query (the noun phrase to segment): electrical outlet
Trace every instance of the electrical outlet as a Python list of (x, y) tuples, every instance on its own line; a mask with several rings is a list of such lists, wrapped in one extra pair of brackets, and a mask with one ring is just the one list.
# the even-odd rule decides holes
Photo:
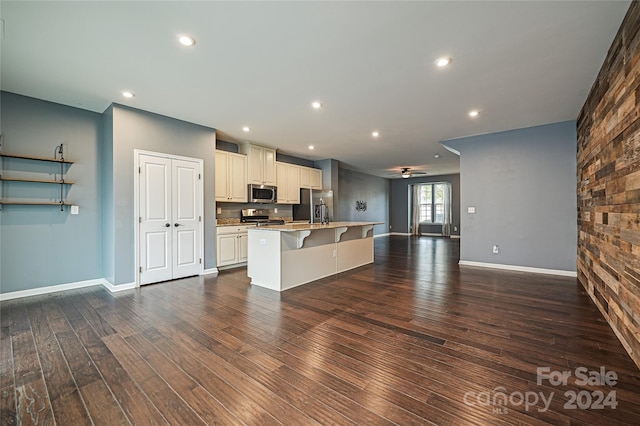
[(216, 210), (217, 214), (222, 214), (222, 210), (219, 206)]
[(274, 213), (277, 214), (278, 213), (278, 209), (276, 208), (274, 208)]
[(454, 226), (454, 231), (458, 231), (458, 230), (457, 226)]
[(475, 206), (471, 206), (467, 208), (468, 215), (469, 214), (474, 214), (476, 213), (476, 209)]
[(500, 250), (499, 246), (498, 245), (494, 245), (493, 248), (493, 254), (498, 254)]
[(79, 214), (79, 206), (77, 205), (72, 205), (71, 208), (70, 214), (75, 215)]

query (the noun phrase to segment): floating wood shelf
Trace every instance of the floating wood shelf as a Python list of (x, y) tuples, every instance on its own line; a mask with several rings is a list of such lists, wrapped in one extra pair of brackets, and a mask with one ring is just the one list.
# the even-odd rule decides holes
[(20, 155), (8, 154), (4, 153), (0, 153), (0, 157), (20, 159), (29, 160), (43, 161), (48, 162), (68, 164), (73, 164), (73, 161), (63, 160), (62, 162), (60, 159), (41, 157), (30, 156)]
[(43, 180), (37, 179), (30, 179), (14, 178), (10, 178), (2, 177), (4, 178), (0, 178), (1, 181), (23, 182), (45, 183), (50, 184), (65, 184), (72, 185), (76, 182), (66, 181)]
[[(28, 182), (34, 183), (55, 184), (60, 186), (60, 194), (59, 201), (55, 202), (47, 201), (25, 201), (8, 199), (4, 201), (0, 200), (0, 206), (11, 205), (24, 205), (37, 206), (52, 205), (59, 206), (61, 211), (64, 211), (64, 206), (71, 204), (65, 200), (65, 185), (73, 185), (74, 182), (64, 180), (65, 172), (65, 165), (73, 164), (73, 162), (64, 159), (63, 150), (63, 143), (55, 147), (53, 158), (38, 157), (25, 155), (8, 154), (0, 152), (0, 159), (8, 158), (24, 160), (45, 162), (59, 164), (60, 170), (59, 175), (61, 180), (39, 179), (37, 174), (32, 178), (12, 178), (2, 177), (2, 170), (4, 170), (4, 161), (0, 161), (0, 181), (3, 185), (0, 188), (0, 197), (6, 196), (4, 182), (10, 183), (15, 182), (21, 183)], [(2, 136), (0, 133), (0, 151), (2, 146)], [(45, 176), (42, 172), (39, 176)]]
[(7, 200), (3, 200), (5, 201), (0, 201), (0, 205), (39, 205), (62, 206), (68, 206), (73, 204), (67, 201), (63, 203), (52, 201), (53, 202), (35, 201), (21, 201)]

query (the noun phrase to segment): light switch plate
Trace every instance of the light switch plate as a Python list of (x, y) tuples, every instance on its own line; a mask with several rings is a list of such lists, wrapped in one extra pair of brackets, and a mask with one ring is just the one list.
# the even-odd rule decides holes
[(73, 215), (75, 215), (79, 214), (79, 206), (77, 205), (73, 205), (72, 204), (70, 213)]

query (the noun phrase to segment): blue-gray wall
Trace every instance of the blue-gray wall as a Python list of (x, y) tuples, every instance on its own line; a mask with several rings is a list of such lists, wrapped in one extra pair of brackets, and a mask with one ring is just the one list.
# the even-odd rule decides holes
[(214, 171), (216, 141), (214, 129), (115, 104), (112, 109), (113, 113), (113, 170), (117, 171), (113, 176), (113, 205), (105, 207), (113, 216), (113, 239), (105, 242), (105, 248), (113, 253), (114, 263), (112, 285), (127, 284), (135, 282), (134, 213), (134, 149), (143, 150), (202, 159), (204, 160), (203, 172), (204, 194), (204, 268), (212, 268), (216, 266), (216, 261)]
[[(383, 224), (374, 226), (374, 234), (383, 234), (389, 232), (389, 206), (390, 180), (342, 168), (339, 168), (338, 175), (340, 194), (339, 204), (334, 207), (334, 215), (336, 215), (339, 221), (356, 221), (383, 222)], [(364, 201), (368, 204), (366, 211), (360, 211), (356, 210), (356, 201)]]
[[(52, 158), (57, 145), (64, 143), (65, 159), (76, 162), (69, 167), (65, 179), (76, 183), (68, 188), (68, 199), (79, 206), (79, 215), (71, 215), (68, 207), (63, 211), (54, 206), (4, 206), (1, 213), (0, 268), (0, 292), (5, 293), (93, 279), (103, 278), (102, 228), (99, 149), (102, 137), (102, 115), (87, 111), (6, 92), (2, 92), (1, 100), (3, 152)], [(8, 183), (4, 182), (2, 197), (31, 198), (38, 197), (55, 199), (59, 193), (59, 186), (50, 184)], [(32, 175), (42, 173), (53, 179), (53, 174), (60, 168), (55, 164), (4, 159), (3, 176)]]
[(113, 242), (115, 237), (114, 232), (114, 218), (113, 213), (114, 197), (113, 178), (114, 174), (113, 163), (113, 104), (103, 114), (103, 127), (104, 135), (100, 149), (100, 166), (102, 207), (101, 211), (102, 223), (103, 265), (103, 276), (109, 283), (115, 283), (114, 270), (114, 260)]
[[(413, 185), (423, 183), (450, 183), (452, 190), (452, 220), (451, 235), (460, 235), (460, 174), (453, 174), (451, 175), (428, 176), (405, 179), (393, 179), (391, 186), (391, 207), (390, 214), (391, 232), (396, 233), (410, 233), (410, 205), (411, 189)], [(442, 225), (420, 225), (420, 233), (441, 233), (442, 229)]]
[[(461, 260), (569, 271), (576, 271), (577, 218), (576, 183), (576, 135), (575, 120), (559, 123), (447, 141), (441, 143), (460, 152), (461, 180)], [(500, 246), (500, 254), (492, 254), (492, 247), (495, 243)], [(475, 206), (476, 214), (467, 214), (467, 207)]]
[(306, 167), (314, 167), (314, 163), (313, 161), (300, 158), (276, 152), (276, 161), (286, 163), (293, 164)]
[(333, 190), (333, 198), (334, 220), (339, 221), (347, 220), (340, 217), (340, 212), (339, 208), (341, 201), (341, 195), (339, 185), (339, 161), (334, 159), (326, 159), (314, 161), (314, 167), (322, 170), (322, 190)]

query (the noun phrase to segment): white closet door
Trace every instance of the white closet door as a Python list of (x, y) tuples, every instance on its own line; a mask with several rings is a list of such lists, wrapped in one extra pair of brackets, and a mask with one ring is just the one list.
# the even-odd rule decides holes
[(201, 256), (199, 248), (199, 216), (200, 208), (199, 204), (198, 189), (200, 171), (199, 164), (195, 162), (173, 159), (172, 164), (172, 199), (173, 221), (172, 225), (173, 231), (173, 279), (198, 274), (200, 270), (200, 260)]
[(171, 206), (171, 159), (146, 155), (140, 155), (139, 159), (140, 175), (139, 185), (140, 233), (140, 265), (141, 269), (140, 284), (169, 280), (173, 278), (172, 265), (172, 246), (171, 242), (173, 229)]
[(161, 155), (139, 154), (138, 158), (139, 172), (139, 247), (140, 285), (196, 275), (201, 272), (202, 247), (201, 232), (202, 197), (201, 162)]

